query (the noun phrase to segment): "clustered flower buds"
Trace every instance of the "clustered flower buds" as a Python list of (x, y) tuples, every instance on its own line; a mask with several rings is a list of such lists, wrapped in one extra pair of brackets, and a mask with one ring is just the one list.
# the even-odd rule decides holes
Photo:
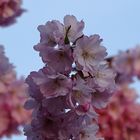
[(16, 22), (16, 17), (20, 16), (24, 10), (22, 9), (21, 8), (22, 1), (20, 0), (0, 0), (0, 26), (7, 26), (15, 22)]
[(41, 38), (39, 43), (34, 47), (36, 51), (38, 51), (44, 63), (44, 67), (36, 72), (32, 71), (26, 80), (29, 86), (29, 94), (30, 98), (25, 104), (25, 109), (33, 109), (32, 120), (30, 124), (25, 126), (25, 134), (28, 140), (100, 140), (103, 138), (97, 138), (96, 134), (98, 131), (98, 115), (95, 110), (105, 107), (109, 99), (114, 92), (116, 86), (115, 83), (115, 75), (114, 71), (110, 68), (107, 61), (105, 60), (107, 55), (105, 47), (101, 44), (102, 40), (99, 35), (95, 35), (87, 36), (83, 34), (84, 25), (84, 21), (79, 21), (73, 16), (68, 15), (64, 17), (64, 23), (60, 23), (59, 21), (55, 20), (47, 22), (45, 25), (40, 25), (38, 28)]
[(29, 118), (30, 113), (25, 110), (24, 110), (23, 106), (25, 101), (27, 97), (27, 86), (24, 82), (24, 80), (23, 78), (19, 79), (17, 79), (14, 69), (13, 65), (10, 62), (9, 64), (9, 59), (5, 56), (4, 49), (1, 45), (0, 48), (0, 138), (4, 136), (10, 136), (13, 134), (17, 134), (21, 131), (19, 131), (19, 126), (22, 125), (29, 120), (30, 116)]

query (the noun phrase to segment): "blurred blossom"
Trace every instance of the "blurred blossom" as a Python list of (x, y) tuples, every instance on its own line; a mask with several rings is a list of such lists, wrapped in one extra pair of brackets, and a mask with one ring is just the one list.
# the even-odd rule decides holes
[(100, 130), (100, 134), (108, 140), (139, 140), (140, 136), (140, 113), (139, 108), (140, 110), (140, 104), (138, 103), (136, 103), (136, 99), (138, 96), (138, 95), (135, 90), (128, 87), (128, 85), (124, 85), (126, 86), (120, 88), (117, 92), (112, 98), (107, 108), (99, 111), (100, 117), (99, 116)]
[(137, 77), (140, 78), (140, 47), (139, 45), (137, 46), (136, 47), (123, 52), (122, 51), (117, 55), (113, 57), (115, 58), (111, 58), (111, 63), (113, 64), (111, 64), (114, 70), (118, 73), (117, 76), (117, 83), (122, 84), (126, 84), (126, 83), (128, 84), (132, 82), (133, 82), (133, 77)]
[(16, 18), (21, 15), (24, 10), (21, 8), (22, 0), (0, 0), (0, 26), (7, 26), (16, 22)]
[(19, 126), (23, 125), (24, 123), (28, 121), (30, 117), (30, 113), (25, 110), (24, 110), (23, 106), (25, 101), (27, 97), (27, 86), (24, 82), (24, 79), (22, 78), (18, 79), (15, 72), (14, 67), (9, 61), (9, 59), (5, 56), (4, 49), (1, 45), (0, 48), (0, 138), (4, 136), (8, 136), (8, 137), (14, 134), (18, 134), (20, 133)]
[(132, 50), (134, 54), (134, 71), (135, 75), (139, 77), (140, 79), (140, 46), (138, 46), (140, 45), (136, 46), (136, 48)]
[(136, 102), (136, 99), (139, 98), (138, 94), (134, 89), (130, 88), (130, 84), (134, 82), (133, 80), (135, 76), (138, 80), (140, 77), (140, 46), (136, 46), (136, 47), (123, 52), (121, 52), (113, 58), (108, 59), (108, 61), (114, 70), (115, 72), (116, 70), (117, 75), (116, 79), (117, 89), (114, 95), (111, 99), (109, 105), (104, 109), (96, 111), (100, 114), (99, 120), (100, 126), (100, 131), (99, 135), (103, 136), (104, 137), (108, 140), (139, 140), (140, 134), (140, 114), (139, 107), (140, 109), (140, 104)]
[(33, 47), (38, 52), (44, 63), (44, 67), (38, 71), (31, 72), (26, 81), (29, 86), (28, 92), (30, 97), (25, 104), (25, 109), (33, 109), (32, 119), (31, 123), (25, 126), (24, 131), (26, 136), (28, 140), (102, 140), (95, 135), (98, 131), (98, 115), (95, 110), (97, 108), (102, 108), (107, 105), (108, 101), (115, 89), (115, 78), (116, 74), (109, 66), (105, 59), (106, 55), (107, 55), (105, 47), (101, 44), (102, 40), (99, 35), (93, 35), (89, 37), (83, 34), (84, 22), (82, 21), (78, 21), (75, 16), (68, 15), (64, 17), (64, 23), (60, 23), (58, 20), (49, 21), (44, 25), (40, 25), (38, 28), (41, 37), (40, 42)]

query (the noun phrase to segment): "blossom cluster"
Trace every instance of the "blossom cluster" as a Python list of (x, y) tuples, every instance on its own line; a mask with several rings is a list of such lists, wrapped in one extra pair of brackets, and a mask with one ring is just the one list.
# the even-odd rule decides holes
[(123, 52), (122, 50), (118, 55), (117, 55), (113, 58), (110, 59), (110, 61), (111, 65), (116, 72), (117, 72), (117, 76), (116, 80), (119, 85), (124, 84), (128, 84), (133, 82), (133, 78), (135, 77), (140, 78), (140, 46), (136, 46), (135, 48), (132, 48), (128, 50)]
[(24, 10), (21, 8), (22, 1), (20, 0), (0, 0), (0, 26), (7, 26), (14, 23), (15, 21), (16, 23), (16, 17), (20, 16)]
[(96, 35), (87, 36), (83, 34), (84, 25), (84, 21), (78, 21), (75, 16), (69, 15), (64, 16), (64, 24), (56, 20), (49, 21), (44, 25), (40, 25), (38, 28), (41, 37), (40, 41), (34, 48), (40, 55), (45, 66), (38, 71), (34, 71), (27, 77), (26, 81), (29, 86), (28, 92), (30, 97), (25, 104), (25, 109), (33, 109), (32, 120), (30, 124), (25, 126), (24, 130), (28, 140), (100, 140), (103, 138), (99, 138), (95, 135), (98, 131), (98, 115), (95, 110), (105, 107), (109, 99), (113, 94), (116, 87), (114, 78), (115, 79), (116, 73), (110, 68), (106, 59), (107, 54), (106, 49), (102, 44), (102, 40), (99, 35), (95, 34)]
[(104, 136), (107, 140), (139, 140), (140, 134), (140, 114), (139, 107), (140, 109), (140, 104), (135, 101), (138, 97), (138, 95), (134, 89), (130, 88), (131, 83), (135, 82), (133, 81), (134, 77), (140, 78), (140, 46), (136, 47), (120, 53), (114, 57), (108, 59), (109, 63), (110, 61), (110, 65), (114, 70), (117, 74), (116, 78), (117, 90), (116, 90), (114, 95), (111, 99), (109, 105), (104, 109), (96, 111), (100, 114), (99, 120), (100, 126), (100, 135)]
[(99, 111), (100, 117), (99, 116), (100, 130), (100, 135), (104, 136), (106, 140), (139, 140), (140, 136), (140, 113), (139, 108), (140, 110), (140, 104), (136, 102), (138, 95), (135, 90), (131, 88), (127, 85), (126, 85), (122, 87), (121, 87), (113, 97), (110, 103), (107, 108), (101, 111), (101, 110)]
[(19, 131), (19, 126), (22, 125), (28, 120), (30, 113), (23, 108), (24, 103), (27, 97), (27, 86), (24, 82), (24, 80), (23, 78), (19, 79), (18, 80), (15, 72), (14, 67), (11, 63), (10, 63), (8, 58), (5, 56), (4, 49), (1, 45), (0, 48), (0, 138), (4, 136), (10, 136), (13, 134), (17, 134), (21, 131)]

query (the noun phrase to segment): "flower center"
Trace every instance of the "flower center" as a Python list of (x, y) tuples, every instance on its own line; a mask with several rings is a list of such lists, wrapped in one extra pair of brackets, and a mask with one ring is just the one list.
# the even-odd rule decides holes
[(86, 51), (85, 50), (82, 54), (83, 58), (85, 59), (89, 58), (89, 53)]

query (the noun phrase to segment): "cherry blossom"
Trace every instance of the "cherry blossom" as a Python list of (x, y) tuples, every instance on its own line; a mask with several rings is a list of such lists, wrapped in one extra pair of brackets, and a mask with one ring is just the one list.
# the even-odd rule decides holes
[(106, 138), (104, 139), (117, 140), (123, 139), (128, 140), (138, 140), (140, 135), (140, 114), (139, 107), (140, 109), (140, 104), (136, 102), (138, 95), (135, 90), (129, 87), (127, 86), (129, 85), (124, 85), (126, 86), (121, 87), (113, 97), (107, 108), (101, 111), (101, 110), (99, 111), (100, 113), (99, 121), (100, 125), (100, 135), (101, 135)]
[(20, 133), (19, 126), (23, 126), (30, 118), (30, 112), (26, 111), (23, 107), (24, 104), (26, 99), (27, 99), (27, 86), (24, 82), (24, 79), (22, 78), (17, 78), (16, 73), (14, 69), (14, 66), (10, 63), (8, 58), (5, 55), (4, 49), (1, 45), (0, 47), (0, 138), (4, 136), (8, 136), (8, 137), (14, 134), (18, 134)]
[(109, 66), (106, 60), (106, 49), (101, 44), (101, 40), (99, 35), (93, 35), (89, 37), (83, 34), (84, 22), (82, 21), (78, 21), (75, 16), (69, 15), (64, 16), (64, 24), (56, 20), (50, 21), (45, 24), (38, 27), (41, 36), (40, 42), (33, 47), (38, 52), (44, 63), (44, 67), (38, 71), (34, 71), (27, 77), (26, 82), (29, 86), (28, 93), (30, 97), (24, 105), (26, 109), (33, 109), (32, 120), (29, 124), (25, 126), (24, 132), (28, 140), (96, 140), (101, 140), (101, 138), (96, 135), (98, 131), (98, 115), (96, 112), (96, 108), (102, 108), (106, 106), (115, 89), (115, 78), (116, 74)]
[(139, 125), (140, 121), (140, 110), (139, 112), (140, 104), (136, 101), (139, 97), (138, 94), (135, 90), (131, 88), (131, 84), (135, 81), (133, 79), (137, 77), (139, 81), (139, 65), (140, 47), (136, 45), (136, 47), (123, 52), (121, 52), (113, 58), (109, 58), (108, 61), (109, 62), (111, 67), (116, 71), (117, 75), (116, 79), (117, 89), (115, 92), (114, 96), (110, 99), (109, 105), (104, 109), (96, 111), (100, 114), (99, 120), (100, 126), (100, 131), (99, 135), (100, 135), (106, 138), (104, 139), (114, 140), (118, 140), (122, 139), (127, 140), (138, 140), (140, 136), (140, 129)]
[(77, 41), (76, 46), (74, 50), (74, 59), (77, 65), (77, 63), (81, 66), (83, 70), (88, 72), (94, 68), (91, 67), (93, 67), (99, 63), (99, 62), (103, 61), (106, 55), (107, 55), (105, 47), (101, 46), (100, 43), (101, 41), (98, 35), (93, 35), (95, 36), (91, 36), (89, 37), (85, 36), (81, 38)]
[(21, 8), (22, 0), (0, 0), (0, 26), (7, 26), (12, 24), (16, 22), (16, 18), (22, 14), (24, 10)]

